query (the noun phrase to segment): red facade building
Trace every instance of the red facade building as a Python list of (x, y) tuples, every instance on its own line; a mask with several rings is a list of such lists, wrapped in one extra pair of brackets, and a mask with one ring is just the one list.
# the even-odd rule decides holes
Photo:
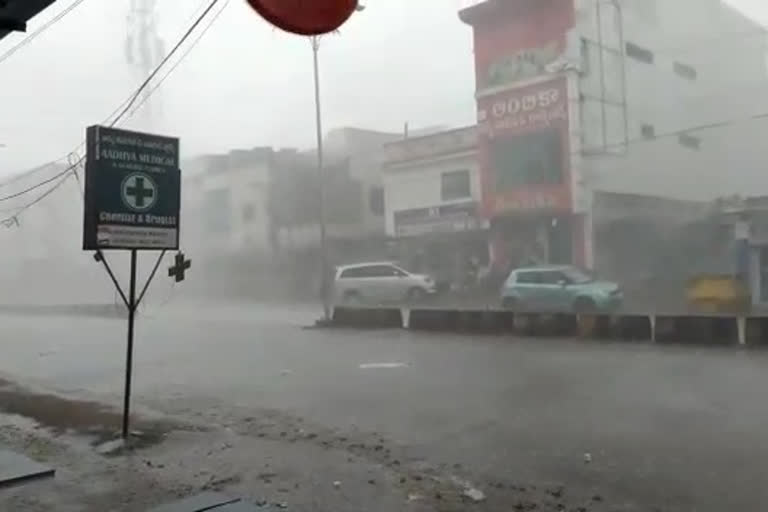
[(575, 207), (574, 186), (577, 180), (573, 167), (572, 128), (576, 123), (572, 114), (578, 105), (576, 73), (567, 71), (565, 55), (568, 44), (568, 32), (575, 26), (574, 0), (488, 0), (460, 11), (460, 18), (474, 29), (477, 110), (479, 134), (478, 149), (482, 190), (482, 213), (491, 221), (490, 245), (491, 261), (499, 267), (550, 262), (589, 265), (587, 222)]

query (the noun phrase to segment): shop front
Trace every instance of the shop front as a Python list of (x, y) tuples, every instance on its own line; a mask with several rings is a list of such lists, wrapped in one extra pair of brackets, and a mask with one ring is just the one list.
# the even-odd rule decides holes
[(436, 280), (439, 287), (444, 289), (455, 288), (470, 284), (471, 277), (476, 270), (488, 263), (487, 229), (489, 223), (479, 215), (479, 203), (472, 201), (462, 203), (446, 204), (398, 211), (394, 213), (395, 231), (399, 241), (401, 262), (412, 271), (430, 273)]
[(531, 84), (478, 98), (479, 154), (483, 215), (490, 220), (489, 250), (493, 266), (500, 270), (528, 264), (561, 263), (585, 264), (584, 218), (574, 213), (572, 196), (571, 155), (569, 140), (568, 79), (564, 76), (545, 78)]

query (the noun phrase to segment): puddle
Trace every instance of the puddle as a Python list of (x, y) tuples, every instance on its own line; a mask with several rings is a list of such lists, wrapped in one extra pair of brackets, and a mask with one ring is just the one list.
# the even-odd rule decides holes
[[(95, 402), (69, 399), (51, 394), (35, 392), (21, 388), (8, 381), (0, 379), (0, 412), (25, 418), (34, 422), (39, 426), (48, 429), (55, 435), (63, 435), (84, 437), (89, 439), (92, 445), (97, 446), (118, 438), (122, 423), (122, 414), (111, 407)], [(156, 444), (162, 441), (167, 433), (173, 430), (178, 430), (180, 426), (167, 421), (148, 421), (132, 417), (132, 427), (141, 433), (130, 444), (130, 448), (139, 448)]]

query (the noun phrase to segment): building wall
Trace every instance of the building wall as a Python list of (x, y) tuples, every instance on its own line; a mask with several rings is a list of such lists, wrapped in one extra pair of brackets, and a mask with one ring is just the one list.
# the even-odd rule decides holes
[[(574, 237), (588, 265), (593, 259), (592, 201), (595, 190), (703, 201), (724, 195), (768, 188), (768, 175), (761, 170), (768, 153), (761, 135), (763, 120), (748, 118), (768, 111), (765, 57), (765, 33), (760, 26), (717, 0), (605, 0), (566, 0), (518, 1), (486, 0), (460, 12), (461, 19), (473, 26), (479, 121), (486, 121), (488, 97), (508, 99), (517, 91), (559, 76), (568, 77), (568, 101), (570, 193), (572, 212), (580, 218)], [(495, 171), (482, 161), (490, 153), (480, 139), (481, 176), (488, 181)], [(525, 202), (529, 214), (546, 214), (546, 208), (538, 208), (530, 196)], [(487, 194), (499, 194), (495, 187), (488, 186)], [(515, 194), (531, 195), (523, 186)], [(489, 215), (502, 213), (498, 208)]]
[[(715, 0), (625, 0), (617, 3), (578, 0), (576, 33), (581, 45), (580, 84), (584, 169), (592, 189), (617, 192), (656, 195), (693, 200), (711, 200), (720, 195), (768, 188), (768, 178), (762, 170), (762, 163), (768, 154), (760, 134), (766, 121), (748, 119), (756, 113), (768, 112), (768, 79), (766, 75), (766, 44), (764, 30), (753, 21)], [(628, 51), (627, 42), (648, 51), (651, 63)], [(682, 131), (699, 147), (683, 144), (679, 138)], [(644, 126), (653, 128), (655, 138), (642, 131)], [(687, 129), (707, 125), (716, 127), (700, 130)]]
[[(385, 201), (386, 209), (386, 231), (389, 236), (396, 236), (394, 216), (395, 212), (399, 211), (443, 205), (464, 203), (471, 200), (479, 203), (481, 195), (476, 152), (466, 152), (438, 159), (422, 161), (410, 163), (400, 168), (388, 170), (384, 176)], [(445, 172), (468, 170), (470, 175), (470, 197), (448, 200), (444, 200), (441, 196), (442, 177)]]
[(182, 228), (187, 243), (197, 251), (205, 254), (226, 253), (230, 254), (246, 250), (256, 253), (266, 253), (270, 251), (269, 220), (266, 195), (271, 159), (271, 148), (256, 148), (252, 150), (237, 150), (224, 155), (216, 155), (203, 158), (202, 170), (184, 181), (182, 194), (184, 214)]
[[(395, 213), (409, 210), (438, 207), (443, 205), (475, 203), (479, 206), (482, 195), (477, 154), (476, 135), (475, 126), (441, 132), (427, 136), (410, 138), (385, 146), (382, 176), (384, 189), (386, 231), (389, 236), (397, 236)], [(448, 198), (443, 197), (442, 190), (444, 173), (464, 170), (469, 172), (469, 193), (466, 197)]]

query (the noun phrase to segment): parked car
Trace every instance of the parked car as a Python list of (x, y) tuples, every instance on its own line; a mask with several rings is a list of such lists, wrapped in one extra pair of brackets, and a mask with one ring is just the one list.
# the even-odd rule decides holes
[(518, 268), (512, 271), (505, 282), (501, 292), (502, 304), (505, 308), (528, 311), (557, 312), (610, 312), (620, 307), (623, 299), (623, 294), (618, 283), (597, 280), (588, 273), (574, 266), (561, 265)]
[(347, 304), (364, 303), (398, 302), (404, 300), (419, 301), (435, 293), (435, 282), (430, 276), (411, 273), (392, 262), (374, 262), (337, 266), (334, 282), (335, 301)]

